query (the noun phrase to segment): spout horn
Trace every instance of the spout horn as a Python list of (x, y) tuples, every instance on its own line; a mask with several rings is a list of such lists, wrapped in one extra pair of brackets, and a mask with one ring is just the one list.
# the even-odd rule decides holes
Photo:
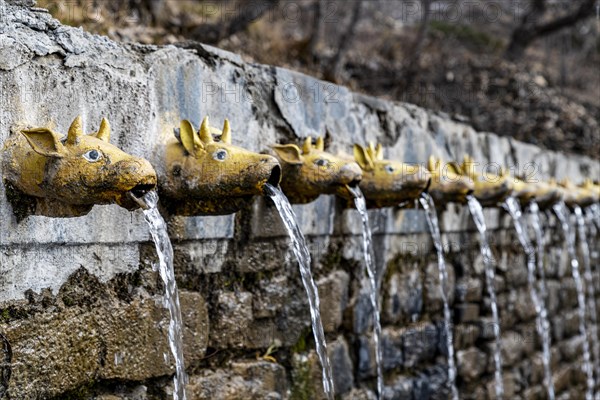
[(375, 159), (378, 160), (383, 160), (383, 148), (381, 144), (382, 143), (378, 143), (375, 150)]
[(99, 131), (97, 132), (96, 137), (97, 138), (105, 142), (109, 142), (111, 133), (111, 129), (109, 121), (105, 118), (103, 118), (101, 122)]
[(231, 144), (231, 133), (230, 124), (228, 120), (229, 119), (225, 119), (221, 137), (221, 141), (227, 144)]
[(323, 151), (324, 149), (324, 141), (323, 137), (318, 137), (316, 142), (316, 146), (315, 146), (317, 150)]
[(310, 136), (306, 138), (303, 144), (303, 154), (308, 154), (311, 152), (312, 148), (312, 136), (311, 138)]
[(436, 158), (435, 156), (431, 155), (428, 160), (428, 170), (430, 171), (434, 171), (438, 168), (439, 162)]
[(72, 123), (68, 131), (67, 140), (67, 144), (74, 145), (78, 143), (79, 139), (83, 134), (83, 121), (81, 116), (77, 116)]
[(208, 116), (207, 115), (204, 119), (200, 128), (199, 134), (200, 138), (203, 143), (209, 143), (213, 142), (213, 138), (212, 135), (210, 131), (209, 120)]

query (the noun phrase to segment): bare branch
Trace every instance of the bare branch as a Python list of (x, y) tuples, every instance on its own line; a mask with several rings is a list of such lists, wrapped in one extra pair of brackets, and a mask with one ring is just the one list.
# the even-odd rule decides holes
[(545, 23), (536, 24), (536, 22), (543, 14), (545, 10), (545, 0), (533, 0), (532, 9), (523, 18), (522, 22), (513, 32), (510, 43), (506, 51), (506, 57), (513, 60), (520, 58), (526, 49), (532, 42), (538, 38), (558, 31), (566, 27), (571, 26), (581, 20), (593, 15), (593, 6), (596, 0), (582, 0), (579, 6), (573, 12)]

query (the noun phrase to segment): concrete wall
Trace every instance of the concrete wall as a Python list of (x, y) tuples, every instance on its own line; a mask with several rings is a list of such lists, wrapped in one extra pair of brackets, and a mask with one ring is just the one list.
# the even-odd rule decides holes
[[(580, 179), (600, 174), (598, 162), (582, 157), (559, 154), (488, 133), (480, 133), (448, 116), (405, 104), (382, 101), (284, 69), (245, 63), (236, 55), (199, 44), (190, 49), (119, 44), (57, 23), (47, 12), (0, 0), (0, 146), (17, 123), (41, 126), (51, 121), (64, 133), (75, 116), (83, 115), (87, 131), (95, 130), (103, 116), (110, 119), (113, 129), (112, 142), (131, 154), (147, 157), (159, 170), (163, 144), (183, 117), (198, 125), (205, 114), (217, 125), (230, 118), (234, 143), (259, 152), (278, 142), (299, 141), (310, 134), (327, 135), (330, 152), (349, 152), (352, 144), (376, 140), (384, 144), (387, 158), (423, 163), (431, 153), (450, 161), (468, 153), (482, 163), (498, 163), (523, 171), (533, 161), (537, 176)], [(29, 218), (17, 223), (0, 182), (0, 334), (0, 393), (8, 385), (8, 399), (87, 398), (165, 399), (174, 369), (166, 342), (168, 317), (160, 302), (162, 289), (153, 266), (157, 261), (141, 212), (130, 213), (116, 206), (96, 206), (88, 216), (72, 219)], [(175, 250), (176, 270), (184, 310), (186, 363), (190, 374), (189, 397), (201, 399), (268, 398), (318, 399), (320, 379), (311, 336), (307, 304), (296, 267), (274, 207), (258, 198), (253, 206), (229, 217), (174, 217), (168, 221)], [(445, 398), (446, 360), (439, 336), (442, 330), (436, 263), (421, 211), (384, 209), (371, 211), (377, 264), (383, 278), (382, 301), (386, 379), (390, 398)], [(355, 210), (343, 210), (333, 197), (323, 196), (312, 204), (295, 207), (313, 254), (313, 268), (321, 289), (322, 309), (338, 391), (343, 398), (367, 398), (374, 384), (369, 305), (361, 281), (360, 224)], [(485, 398), (492, 381), (490, 314), (476, 236), (467, 209), (451, 205), (441, 216), (454, 292), (452, 300), (459, 364), (459, 388), (463, 398)], [(539, 340), (535, 339), (533, 307), (527, 292), (525, 262), (506, 216), (496, 210), (485, 210), (499, 264), (498, 288), (504, 337), (507, 398), (535, 398), (542, 388)], [(552, 218), (547, 221), (550, 306), (553, 325), (553, 362), (557, 388), (564, 396), (582, 392), (574, 288), (561, 237)], [(259, 358), (274, 343), (276, 365)]]

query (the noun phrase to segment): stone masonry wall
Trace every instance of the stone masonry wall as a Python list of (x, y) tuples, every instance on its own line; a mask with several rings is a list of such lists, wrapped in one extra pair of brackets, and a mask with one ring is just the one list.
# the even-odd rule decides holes
[[(76, 115), (83, 115), (87, 131), (94, 130), (105, 115), (113, 126), (112, 142), (131, 154), (146, 157), (159, 170), (163, 144), (183, 117), (198, 125), (205, 114), (216, 124), (230, 118), (234, 143), (256, 151), (268, 151), (271, 143), (298, 141), (310, 134), (324, 135), (330, 152), (349, 152), (352, 144), (376, 140), (384, 144), (387, 158), (423, 163), (431, 153), (449, 161), (470, 153), (476, 160), (535, 173), (540, 179), (569, 177), (576, 181), (600, 175), (599, 163), (583, 157), (558, 154), (489, 133), (480, 133), (444, 114), (434, 113), (409, 104), (382, 101), (284, 69), (245, 63), (236, 55), (198, 44), (182, 48), (119, 44), (58, 23), (44, 10), (29, 7), (29, 1), (0, 1), (0, 147), (18, 122), (39, 126), (52, 122), (63, 133)], [(167, 344), (168, 314), (161, 304), (162, 286), (154, 269), (157, 259), (141, 212), (129, 213), (116, 206), (96, 206), (88, 216), (72, 219), (31, 217), (17, 223), (0, 182), (0, 396), (9, 399), (168, 399), (174, 367)], [(185, 323), (185, 356), (189, 376), (188, 399), (321, 399), (320, 373), (311, 335), (307, 302), (284, 230), (272, 205), (258, 197), (253, 206), (229, 217), (173, 217), (168, 221)], [(376, 262), (380, 272), (386, 399), (446, 399), (445, 385), (447, 366), (436, 260), (421, 210), (371, 210)], [(369, 304), (362, 275), (360, 227), (357, 212), (345, 209), (331, 196), (322, 196), (312, 204), (294, 207), (310, 245), (338, 396), (344, 399), (373, 399), (375, 369)], [(440, 215), (452, 287), (451, 296), (461, 399), (493, 398), (493, 365), (491, 354), (493, 327), (475, 228), (465, 207), (451, 205)], [(535, 313), (527, 288), (525, 259), (506, 214), (492, 208), (485, 211), (498, 264), (497, 286), (503, 337), (504, 376), (507, 399), (544, 399), (540, 344), (535, 331)], [(581, 371), (581, 342), (577, 335), (576, 297), (564, 240), (553, 218), (545, 219), (548, 304), (552, 326), (554, 380), (559, 398), (582, 398), (585, 384)]]

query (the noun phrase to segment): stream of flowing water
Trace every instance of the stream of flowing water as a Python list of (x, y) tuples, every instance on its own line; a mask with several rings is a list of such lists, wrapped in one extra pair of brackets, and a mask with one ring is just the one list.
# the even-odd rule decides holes
[(534, 231), (537, 253), (537, 259), (536, 257), (539, 279), (539, 290), (543, 302), (547, 302), (547, 291), (545, 271), (544, 260), (545, 243), (544, 242), (544, 234), (542, 228), (539, 206), (536, 201), (532, 201), (528, 207), (531, 225)]
[(419, 200), (426, 214), (426, 218), (437, 254), (440, 285), (440, 291), (443, 302), (444, 324), (446, 336), (446, 345), (448, 353), (448, 382), (450, 387), (452, 400), (459, 400), (458, 391), (456, 385), (456, 367), (454, 357), (454, 348), (452, 322), (449, 304), (448, 303), (448, 275), (445, 261), (441, 236), (436, 208), (433, 199), (428, 194), (424, 193)]
[(334, 400), (334, 388), (332, 371), (327, 352), (326, 342), (320, 312), (320, 302), (317, 287), (311, 272), (311, 258), (305, 238), (298, 225), (295, 214), (287, 198), (280, 189), (267, 183), (264, 190), (274, 203), (279, 213), (289, 235), (292, 243), (292, 250), (297, 259), (299, 265), (302, 282), (307, 293), (310, 310), (312, 328), (318, 357), (322, 367), (322, 380), (324, 392), (326, 396), (329, 400)]
[(486, 284), (491, 304), (491, 308), (494, 328), (495, 344), (494, 349), (495, 379), (495, 391), (497, 399), (504, 399), (504, 393), (502, 370), (501, 344), (500, 331), (500, 322), (496, 295), (495, 290), (495, 261), (487, 239), (487, 230), (481, 204), (475, 197), (470, 195), (467, 198), (468, 205), (472, 216), (480, 235), (480, 247), (485, 270)]
[(579, 325), (580, 334), (583, 338), (583, 364), (582, 368), (586, 376), (587, 389), (586, 394), (586, 400), (593, 400), (594, 380), (588, 339), (586, 327), (586, 304), (585, 293), (583, 288), (583, 284), (579, 270), (579, 263), (576, 256), (575, 238), (575, 233), (571, 228), (569, 221), (570, 214), (564, 202), (561, 202), (554, 205), (553, 208), (560, 222), (567, 245), (567, 248), (571, 262), (572, 274), (576, 286), (578, 303)]
[(174, 387), (173, 400), (186, 400), (185, 386), (187, 382), (183, 353), (183, 326), (178, 291), (174, 273), (173, 260), (173, 249), (168, 235), (166, 223), (160, 214), (157, 207), (158, 203), (158, 196), (156, 192), (150, 192), (143, 198), (148, 208), (143, 211), (156, 248), (159, 260), (159, 272), (165, 287), (164, 304), (169, 311), (170, 315), (170, 320), (168, 334), (169, 345), (176, 363), (176, 374), (174, 378)]
[(523, 219), (520, 205), (517, 199), (511, 196), (507, 198), (504, 204), (504, 208), (508, 211), (512, 218), (519, 241), (527, 257), (528, 283), (530, 294), (536, 313), (536, 326), (538, 333), (542, 340), (544, 376), (548, 399), (554, 400), (555, 395), (550, 364), (551, 360), (551, 352), (550, 325), (548, 319), (547, 311), (543, 301), (539, 296), (536, 284), (536, 254), (527, 234)]
[(371, 252), (372, 250), (372, 234), (370, 226), (366, 203), (364, 196), (359, 188), (355, 188), (351, 190), (354, 195), (354, 200), (355, 206), (361, 216), (363, 241), (363, 249), (365, 264), (365, 268), (367, 273), (369, 284), (369, 298), (373, 309), (374, 329), (374, 336), (376, 359), (377, 381), (377, 394), (380, 399), (383, 394), (384, 385), (383, 378), (381, 336), (381, 325), (378, 301), (378, 287), (376, 279), (377, 275)]
[(585, 218), (582, 210), (578, 205), (574, 209), (577, 223), (580, 246), (584, 270), (584, 278), (586, 283), (587, 295), (587, 306), (589, 311), (591, 324), (590, 325), (590, 331), (592, 347), (593, 363), (597, 380), (600, 376), (600, 344), (598, 334), (596, 299), (596, 294), (593, 279), (590, 256), (590, 250), (587, 239), (586, 226)]

